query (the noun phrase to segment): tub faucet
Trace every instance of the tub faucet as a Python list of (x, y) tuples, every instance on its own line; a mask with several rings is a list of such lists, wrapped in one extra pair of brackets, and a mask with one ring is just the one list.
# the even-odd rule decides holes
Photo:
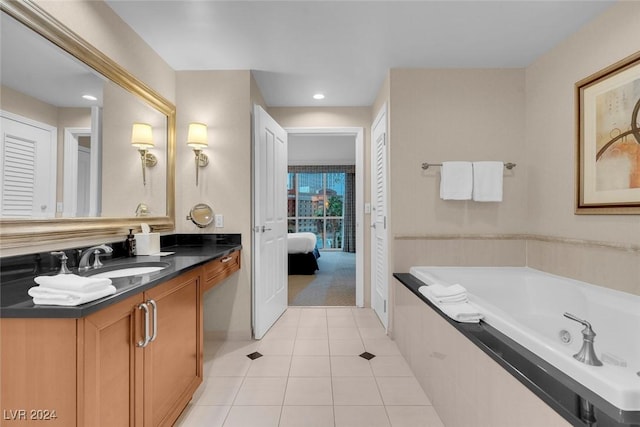
[[(105, 244), (94, 246), (89, 248), (82, 252), (78, 266), (78, 271), (83, 272), (88, 270), (91, 268), (98, 268), (103, 265), (99, 258), (101, 250), (105, 254), (110, 254), (114, 251), (111, 247)], [(94, 261), (92, 266), (88, 265), (92, 254), (94, 255)]]
[(583, 345), (579, 352), (572, 356), (582, 363), (593, 366), (603, 366), (602, 362), (597, 357), (594, 350), (594, 339), (596, 335), (592, 328), (590, 323), (575, 316), (565, 311), (564, 316), (585, 326), (586, 327), (582, 330), (583, 338)]

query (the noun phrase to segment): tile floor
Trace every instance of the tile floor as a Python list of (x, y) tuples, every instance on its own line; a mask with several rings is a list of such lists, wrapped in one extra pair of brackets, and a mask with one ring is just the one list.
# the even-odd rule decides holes
[[(289, 308), (261, 341), (246, 341), (205, 342), (204, 381), (175, 425), (179, 427), (423, 427), (443, 427), (442, 423), (393, 341), (388, 338), (374, 312), (370, 309), (339, 307), (315, 308)], [(358, 355), (366, 351), (376, 356), (369, 361)], [(250, 360), (247, 355), (256, 351), (264, 356)]]

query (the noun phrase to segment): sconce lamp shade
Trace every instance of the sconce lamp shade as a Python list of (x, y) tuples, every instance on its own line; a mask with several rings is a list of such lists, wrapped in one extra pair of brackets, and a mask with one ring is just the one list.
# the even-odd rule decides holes
[(152, 129), (151, 125), (143, 123), (133, 123), (131, 145), (139, 149), (148, 149), (154, 147), (152, 135)]
[(187, 145), (192, 148), (200, 150), (208, 146), (207, 131), (207, 125), (200, 123), (190, 123), (188, 128)]

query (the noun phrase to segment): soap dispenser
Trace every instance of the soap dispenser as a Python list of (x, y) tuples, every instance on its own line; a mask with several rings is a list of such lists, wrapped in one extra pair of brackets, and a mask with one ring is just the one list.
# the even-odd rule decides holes
[(128, 257), (132, 257), (135, 256), (136, 252), (136, 243), (135, 238), (132, 232), (134, 230), (130, 229), (129, 228), (129, 233), (125, 241), (125, 248)]

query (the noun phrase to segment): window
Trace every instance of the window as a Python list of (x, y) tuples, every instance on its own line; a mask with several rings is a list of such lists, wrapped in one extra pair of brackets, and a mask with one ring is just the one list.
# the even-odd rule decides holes
[(326, 250), (341, 250), (343, 246), (344, 230), (345, 172), (322, 173), (290, 172), (288, 176), (288, 232), (311, 232), (316, 234), (318, 248)]

